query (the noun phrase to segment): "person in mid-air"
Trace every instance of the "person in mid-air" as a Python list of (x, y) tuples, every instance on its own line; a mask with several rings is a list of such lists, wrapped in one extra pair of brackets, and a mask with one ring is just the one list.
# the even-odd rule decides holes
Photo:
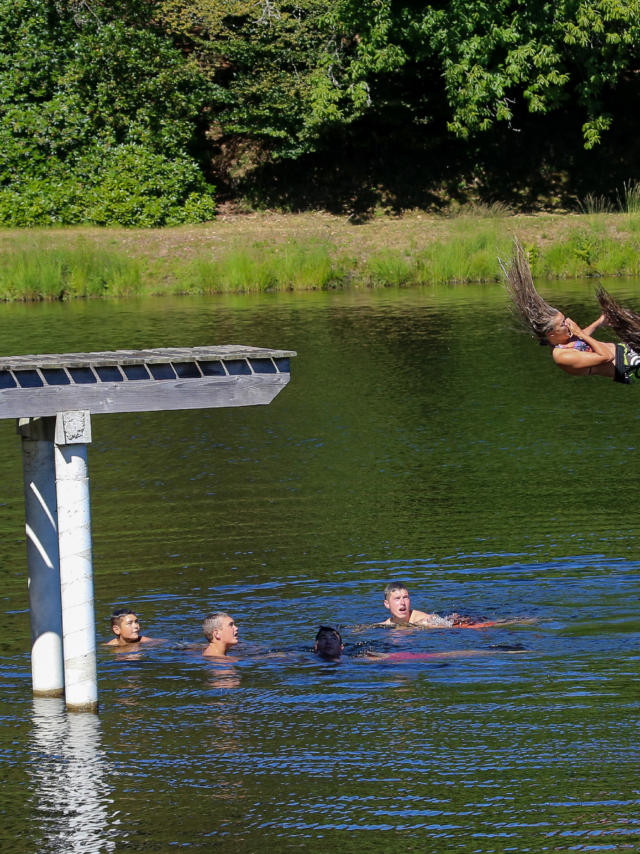
[[(621, 306), (601, 287), (596, 294), (602, 311), (598, 318), (583, 329), (563, 312), (549, 305), (536, 290), (527, 258), (522, 246), (516, 240), (510, 266), (503, 265), (508, 290), (516, 314), (525, 325), (541, 343), (550, 345), (553, 360), (560, 369), (570, 374), (580, 376), (603, 376), (625, 384), (638, 380), (640, 372), (640, 315)], [(599, 328), (605, 325), (612, 329), (624, 343), (607, 342), (596, 339), (592, 334)]]

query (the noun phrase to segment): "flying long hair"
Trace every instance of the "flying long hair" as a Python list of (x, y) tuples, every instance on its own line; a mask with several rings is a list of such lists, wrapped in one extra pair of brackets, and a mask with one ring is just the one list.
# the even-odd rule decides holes
[(541, 342), (546, 341), (546, 333), (552, 330), (554, 320), (559, 311), (549, 305), (538, 293), (534, 284), (528, 260), (522, 247), (516, 238), (514, 245), (511, 262), (508, 267), (500, 261), (501, 266), (506, 277), (506, 287), (512, 301), (515, 315)]
[(606, 324), (615, 332), (622, 341), (628, 344), (636, 352), (640, 352), (640, 315), (632, 310), (620, 306), (604, 288), (599, 287), (596, 294), (604, 315)]

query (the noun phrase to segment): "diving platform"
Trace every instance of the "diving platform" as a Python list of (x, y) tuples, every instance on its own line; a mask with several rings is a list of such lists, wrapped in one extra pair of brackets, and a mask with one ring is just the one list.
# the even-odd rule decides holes
[(92, 414), (190, 409), (268, 404), (289, 381), (291, 351), (265, 349), (253, 347), (226, 345), (217, 347), (171, 348), (130, 351), (97, 352), (31, 356), (0, 357), (0, 418), (18, 418), (52, 416), (66, 410), (84, 410)]
[(183, 410), (268, 405), (289, 382), (292, 351), (233, 345), (37, 355), (0, 356), (0, 419), (15, 418), (22, 448), (32, 645), (31, 656), (33, 693), (38, 696), (64, 696), (68, 710), (97, 712), (98, 704), (89, 484), (87, 447), (91, 440), (91, 415), (98, 414)]

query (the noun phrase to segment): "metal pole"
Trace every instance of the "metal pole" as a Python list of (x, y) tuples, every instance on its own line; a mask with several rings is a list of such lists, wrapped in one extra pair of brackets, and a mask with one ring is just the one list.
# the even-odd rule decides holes
[(18, 420), (18, 432), (21, 437), (23, 467), (31, 634), (32, 648), (31, 652), (32, 684), (33, 694), (39, 696), (59, 696), (63, 694), (64, 682), (62, 639), (62, 626), (54, 455), (54, 418), (27, 418)]
[(90, 515), (89, 483), (87, 460), (87, 443), (91, 442), (90, 413), (85, 411), (60, 412), (56, 417), (55, 436), (55, 461), (58, 517), (65, 684), (65, 697), (68, 710), (97, 712), (97, 680)]

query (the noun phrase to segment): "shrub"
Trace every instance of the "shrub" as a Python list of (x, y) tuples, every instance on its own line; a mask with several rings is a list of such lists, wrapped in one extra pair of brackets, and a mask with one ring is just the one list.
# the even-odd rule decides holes
[[(215, 215), (214, 188), (207, 184), (194, 154), (198, 150), (201, 113), (209, 100), (210, 86), (200, 72), (148, 20), (131, 23), (108, 19), (108, 4), (93, 7), (36, 0), (0, 0), (0, 224), (11, 226), (93, 223), (132, 226), (157, 226), (209, 220)], [(153, 16), (153, 4), (135, 4), (140, 15)]]

